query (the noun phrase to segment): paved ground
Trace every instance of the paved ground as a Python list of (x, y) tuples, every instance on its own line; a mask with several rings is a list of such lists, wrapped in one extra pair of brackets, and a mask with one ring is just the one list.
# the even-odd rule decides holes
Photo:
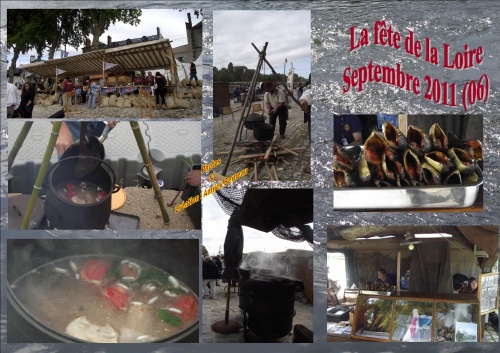
[[(225, 284), (217, 287), (217, 297), (214, 299), (203, 299), (202, 316), (203, 314), (202, 325), (202, 343), (244, 343), (243, 316), (242, 312), (238, 307), (239, 300), (238, 293), (231, 292), (230, 302), (229, 319), (239, 322), (242, 326), (240, 330), (234, 333), (228, 334), (217, 333), (211, 330), (212, 323), (225, 319), (226, 305), (226, 299), (225, 295), (227, 288)], [(293, 325), (301, 324), (312, 330), (313, 328), (313, 306), (310, 304), (304, 304), (296, 300), (294, 307), (296, 314), (293, 320)], [(267, 338), (255, 335), (251, 331), (247, 331), (247, 343), (293, 343), (293, 338), (292, 331), (289, 335), (279, 338)]]
[[(291, 109), (289, 109), (289, 117), (286, 130), (286, 139), (282, 141), (278, 135), (276, 143), (288, 148), (304, 147), (304, 151), (299, 151), (297, 156), (290, 154), (283, 156), (286, 162), (278, 161), (276, 165), (277, 173), (279, 181), (310, 181), (310, 174), (303, 171), (306, 166), (310, 168), (311, 152), (311, 146), (309, 142), (307, 125), (303, 121), (303, 113), (296, 103), (291, 100)], [(213, 171), (221, 174), (227, 161), (228, 156), (236, 131), (243, 110), (239, 110), (234, 113), (234, 122), (230, 114), (213, 118), (213, 142), (214, 160), (219, 158), (223, 159), (221, 165)], [(253, 168), (253, 164), (246, 165), (242, 161), (229, 165), (226, 176), (232, 175), (249, 166), (249, 174), (241, 179), (243, 181), (249, 181)], [(247, 131), (243, 127), (242, 140), (238, 138), (237, 142), (259, 142), (254, 139), (252, 130)], [(270, 181), (265, 165), (259, 170), (258, 181)], [(244, 149), (246, 147), (236, 145), (235, 150), (231, 159), (233, 162), (237, 156), (245, 154)], [(235, 103), (231, 100), (231, 107), (235, 110), (241, 107), (241, 103)], [(262, 107), (263, 101), (257, 101), (252, 104), (260, 104)], [(266, 114), (266, 122), (270, 121)], [(265, 146), (269, 146), (269, 142), (265, 142)], [(275, 133), (278, 134), (278, 126)]]

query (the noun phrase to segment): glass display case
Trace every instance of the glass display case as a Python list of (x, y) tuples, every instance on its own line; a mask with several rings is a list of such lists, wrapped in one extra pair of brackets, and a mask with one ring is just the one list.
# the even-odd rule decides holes
[(481, 314), (487, 314), (491, 312), (496, 311), (498, 307), (498, 280), (499, 276), (498, 272), (494, 273), (481, 274), (478, 279), (478, 294), (480, 302)]
[(389, 296), (380, 296), (368, 294), (359, 294), (354, 315), (354, 328), (351, 333), (352, 338), (371, 341), (436, 342), (448, 341), (459, 342), (476, 342), (480, 340), (479, 329), (479, 300), (471, 295), (400, 292)]

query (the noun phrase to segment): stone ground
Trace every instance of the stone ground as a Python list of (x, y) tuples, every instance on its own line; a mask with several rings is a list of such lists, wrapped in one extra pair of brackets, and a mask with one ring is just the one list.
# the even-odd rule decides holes
[[(65, 118), (72, 118), (81, 119), (85, 118), (96, 119), (109, 118), (113, 119), (120, 118), (141, 118), (139, 107), (126, 108), (110, 107), (97, 107), (97, 103), (95, 109), (89, 109), (86, 104), (80, 104), (73, 107), (79, 112), (65, 116)], [(197, 118), (201, 119), (202, 115), (202, 100), (188, 99), (191, 109), (184, 109), (158, 110), (153, 107), (152, 112), (152, 118)], [(48, 118), (63, 108), (60, 104), (56, 104), (45, 107), (41, 105), (35, 105), (32, 116), (34, 119), (41, 118)], [(149, 119), (149, 110), (143, 109), (144, 118)]]
[[(217, 333), (211, 330), (212, 324), (225, 319), (226, 305), (226, 295), (227, 288), (225, 283), (221, 283), (217, 288), (216, 299), (203, 299), (202, 314), (202, 343), (245, 343), (243, 324), (243, 315), (238, 306), (239, 299), (238, 294), (231, 291), (229, 316), (229, 320), (233, 320), (239, 322), (242, 326), (238, 332), (227, 334)], [(293, 325), (301, 324), (313, 331), (313, 305), (308, 303), (305, 304), (296, 300), (294, 307), (296, 314), (293, 320)], [(279, 338), (268, 338), (259, 336), (248, 330), (246, 343), (293, 343), (293, 338), (292, 331), (286, 336)]]
[[(278, 161), (276, 165), (277, 173), (279, 181), (309, 181), (311, 175), (303, 170), (307, 165), (310, 169), (311, 155), (311, 145), (309, 142), (307, 125), (303, 121), (303, 112), (294, 101), (291, 100), (291, 109), (289, 109), (289, 118), (287, 122), (286, 134), (286, 139), (282, 140), (278, 137), (275, 143), (288, 148), (294, 148), (301, 147), (306, 148), (302, 151), (297, 151), (298, 156), (288, 154), (283, 157), (286, 162)], [(222, 162), (220, 166), (213, 170), (221, 175), (226, 164), (231, 147), (243, 109), (234, 112), (234, 122), (231, 115), (218, 116), (213, 118), (213, 144), (214, 160), (221, 158)], [(253, 170), (253, 164), (245, 164), (241, 161), (229, 165), (226, 176), (230, 176), (249, 166), (249, 173), (239, 180), (243, 181), (249, 181)], [(238, 138), (237, 143), (242, 142), (259, 142), (254, 139), (252, 130), (248, 130), (243, 127), (242, 140)], [(265, 165), (259, 169), (258, 177), (258, 181), (270, 181)], [(231, 161), (235, 161), (238, 156), (245, 154), (244, 147), (237, 144), (234, 151)], [(231, 100), (231, 107), (233, 111), (241, 107), (241, 103), (235, 103)], [(257, 101), (251, 104), (258, 104), (263, 105), (263, 101)], [(279, 134), (277, 125), (275, 133)], [(266, 114), (266, 122), (270, 121)], [(265, 142), (266, 146), (269, 146), (269, 142)]]

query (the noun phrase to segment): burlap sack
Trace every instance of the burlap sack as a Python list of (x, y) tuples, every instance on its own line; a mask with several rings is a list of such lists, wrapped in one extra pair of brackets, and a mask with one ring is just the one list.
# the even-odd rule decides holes
[(192, 87), (196, 87), (197, 85), (197, 81), (193, 79), (194, 80), (190, 80), (190, 86)]
[(186, 99), (191, 98), (192, 100), (193, 96), (192, 93), (188, 93), (184, 94), (183, 98)]
[(49, 98), (52, 102), (57, 103), (58, 103), (60, 99), (60, 95), (59, 93), (55, 93), (55, 94), (49, 97), (48, 100)]
[(181, 82), (181, 86), (184, 87), (188, 86), (187, 85), (187, 81), (188, 81), (185, 77)]
[[(119, 97), (116, 99), (115, 106), (119, 108), (123, 108), (124, 104), (124, 100), (126, 100), (122, 97)], [(111, 103), (111, 98), (110, 101)]]
[(109, 98), (109, 107), (115, 107), (117, 102), (117, 98), (119, 98), (115, 95), (111, 95)]
[(191, 93), (194, 99), (202, 99), (202, 88), (203, 87), (199, 86), (195, 88), (191, 91)]
[(169, 109), (190, 109), (190, 104), (187, 100), (183, 99), (168, 97), (166, 101), (168, 110)]
[(197, 81), (197, 86), (202, 86), (202, 80), (200, 79), (198, 80)]
[(43, 93), (41, 94), (37, 94), (35, 98), (35, 99), (37, 98), (41, 98), (39, 99), (43, 100), (48, 97), (48, 94)]
[(109, 97), (105, 96), (103, 96), (102, 98), (101, 96), (101, 101), (100, 106), (103, 107), (109, 107)]
[(46, 107), (55, 104), (52, 100), (48, 99), (46, 100), (44, 100), (41, 104), (41, 105)]
[(128, 97), (124, 99), (123, 107), (126, 108), (131, 108), (132, 106), (132, 99), (129, 97)]

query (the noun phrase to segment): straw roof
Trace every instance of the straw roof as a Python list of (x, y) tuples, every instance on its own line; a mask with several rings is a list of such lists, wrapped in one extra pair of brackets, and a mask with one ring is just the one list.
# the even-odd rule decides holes
[(144, 70), (162, 68), (169, 69), (172, 63), (175, 67), (175, 62), (171, 49), (170, 42), (167, 38), (151, 41), (94, 51), (64, 58), (32, 63), (19, 66), (21, 68), (45, 77), (51, 77), (56, 75), (56, 69), (66, 71), (61, 75), (66, 76), (75, 76), (97, 74), (102, 74), (103, 68), (103, 62), (107, 63), (118, 64), (105, 72), (113, 71), (118, 72), (123, 71)]

